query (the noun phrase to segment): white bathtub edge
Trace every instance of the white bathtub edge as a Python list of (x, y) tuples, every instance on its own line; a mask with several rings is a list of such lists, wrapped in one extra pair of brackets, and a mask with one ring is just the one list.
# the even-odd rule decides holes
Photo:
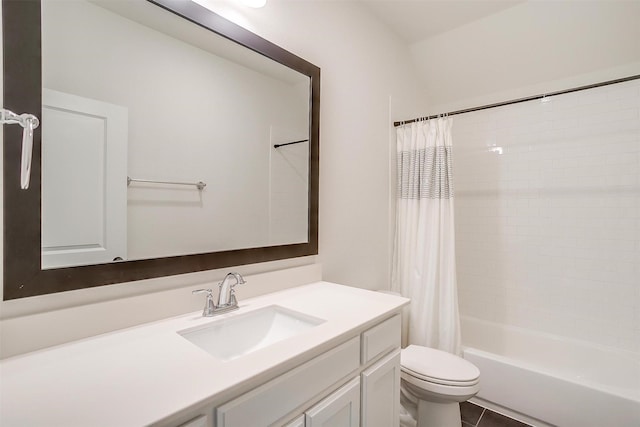
[[(564, 427), (600, 426), (608, 425), (623, 427), (636, 426), (640, 415), (640, 401), (620, 396), (557, 376), (548, 374), (509, 358), (470, 347), (464, 347), (464, 357), (480, 369), (480, 391), (475, 398), (479, 402), (486, 402), (489, 408), (493, 410), (489, 404), (495, 405), (497, 411), (514, 418), (524, 420), (523, 415), (537, 426), (560, 425)], [(545, 418), (542, 423), (539, 418)]]

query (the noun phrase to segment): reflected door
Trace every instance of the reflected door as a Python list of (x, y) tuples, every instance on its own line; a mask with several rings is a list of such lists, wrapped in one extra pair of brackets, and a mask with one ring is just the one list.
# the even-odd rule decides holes
[(56, 91), (43, 89), (43, 139), (42, 156), (42, 267), (47, 268), (103, 263), (121, 259), (127, 260), (127, 219), (126, 215), (127, 193), (126, 180), (127, 160), (127, 108)]

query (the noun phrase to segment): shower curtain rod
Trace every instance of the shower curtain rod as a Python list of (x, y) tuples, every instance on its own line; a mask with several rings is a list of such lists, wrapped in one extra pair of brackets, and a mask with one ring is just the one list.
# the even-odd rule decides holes
[(394, 122), (394, 127), (397, 127), (406, 124), (412, 123), (417, 121), (433, 119), (447, 114), (448, 116), (477, 111), (529, 101), (540, 99), (553, 96), (575, 92), (609, 85), (633, 80), (640, 79), (640, 74), (632, 76), (603, 82), (554, 92), (507, 101), (470, 108), (455, 111), (447, 113), (415, 118), (410, 120)]

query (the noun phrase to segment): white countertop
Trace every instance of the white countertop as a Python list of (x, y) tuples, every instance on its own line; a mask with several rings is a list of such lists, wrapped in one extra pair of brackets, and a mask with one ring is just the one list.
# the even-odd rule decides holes
[[(405, 298), (324, 282), (319, 282), (238, 302), (241, 309), (206, 319), (198, 312), (146, 324), (7, 359), (0, 362), (0, 423), (1, 427), (46, 426), (74, 427), (113, 426), (121, 427), (149, 425), (196, 404), (221, 398), (227, 392), (263, 382), (269, 372), (290, 368), (302, 362), (302, 357), (311, 357), (325, 351), (349, 335), (373, 324), (409, 302)], [(230, 361), (220, 361), (180, 336), (177, 332), (270, 305), (276, 305), (327, 320), (322, 324), (265, 348)], [(77, 319), (84, 323), (91, 319)]]

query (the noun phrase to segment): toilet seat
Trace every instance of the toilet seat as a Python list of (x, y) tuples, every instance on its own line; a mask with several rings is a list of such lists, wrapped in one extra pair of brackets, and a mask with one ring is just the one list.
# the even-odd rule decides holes
[(464, 387), (468, 387), (473, 386), (479, 383), (480, 372), (476, 366), (458, 356), (439, 350), (415, 345), (411, 345), (402, 350), (401, 355), (401, 369), (407, 377), (408, 375), (418, 380), (447, 386)]
[(480, 388), (480, 370), (471, 363), (455, 355), (434, 349), (415, 345), (410, 345), (401, 351), (401, 389), (404, 396), (408, 396), (408, 400), (417, 402), (416, 415), (417, 427), (446, 426), (461, 426), (460, 402), (464, 402), (476, 395)]

